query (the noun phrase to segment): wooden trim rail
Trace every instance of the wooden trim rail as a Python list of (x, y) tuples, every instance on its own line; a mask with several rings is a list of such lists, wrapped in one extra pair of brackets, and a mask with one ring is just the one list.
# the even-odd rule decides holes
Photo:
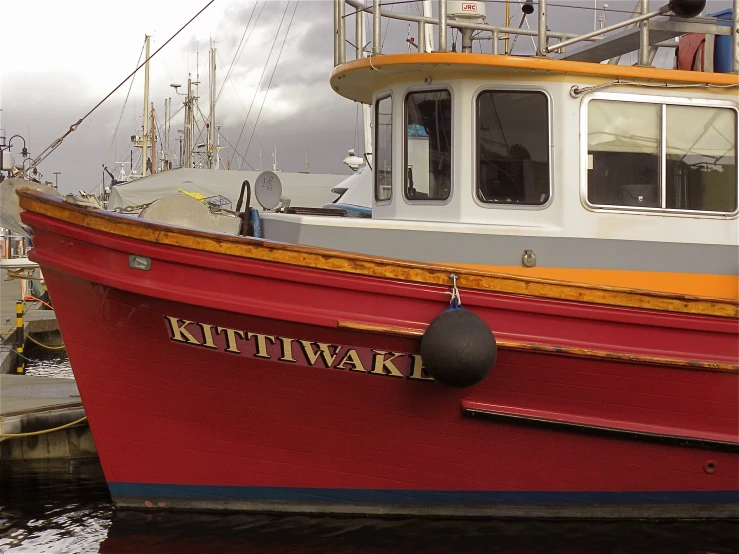
[(739, 318), (739, 302), (725, 299), (707, 298), (588, 284), (524, 277), (444, 265), (412, 262), (336, 251), (323, 248), (272, 242), (259, 239), (226, 235), (176, 227), (133, 218), (119, 214), (75, 205), (30, 189), (20, 189), (18, 193), (22, 209), (79, 226), (147, 242), (309, 268), (425, 284), (449, 286), (451, 272), (458, 276), (457, 284), (462, 289), (607, 305), (732, 318)]
[[(688, 369), (696, 369), (726, 372), (739, 372), (739, 364), (711, 361), (693, 360), (669, 357), (653, 356), (610, 351), (552, 345), (548, 344), (501, 339), (496, 339), (497, 347), (506, 350), (541, 352), (580, 357), (608, 359), (615, 361), (668, 366), (675, 366)], [(337, 328), (347, 329), (410, 338), (422, 338), (426, 328), (414, 328), (378, 325), (361, 322), (338, 320)]]

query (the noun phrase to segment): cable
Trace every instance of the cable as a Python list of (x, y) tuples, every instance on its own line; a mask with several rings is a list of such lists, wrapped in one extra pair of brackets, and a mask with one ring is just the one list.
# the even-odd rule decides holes
[(234, 57), (230, 65), (225, 78), (219, 91), (216, 97), (216, 103), (220, 98), (226, 83), (229, 79), (237, 61), (240, 57), (249, 41), (250, 38), (256, 26), (267, 3), (266, 0), (264, 3), (256, 19), (249, 35), (244, 43), (244, 47), (240, 52), (241, 45), (243, 41), (254, 13), (259, 0), (256, 0), (255, 4), (249, 19), (242, 35), (241, 41), (237, 47)]
[(12, 352), (16, 354), (16, 355), (29, 362), (36, 363), (42, 361), (35, 359), (29, 358), (24, 355), (17, 352), (16, 349), (0, 345), (0, 350), (4, 350)]
[[(131, 80), (129, 88), (117, 123), (109, 147), (109, 149), (106, 155), (106, 160), (109, 156), (114, 144), (115, 144), (120, 123), (125, 112), (125, 110), (133, 85), (135, 81), (135, 76)], [(146, 41), (144, 41), (140, 54), (136, 63), (137, 68), (140, 63), (141, 59), (144, 52), (145, 46)]]
[(50, 310), (54, 310), (53, 306), (42, 300), (31, 295), (24, 295), (23, 298), (24, 301), (34, 301), (39, 302), (43, 304), (49, 308)]
[(296, 0), (295, 8), (287, 27), (284, 39), (282, 44), (269, 82), (257, 118), (253, 127), (252, 134), (242, 159), (244, 159), (249, 148), (253, 137), (255, 133), (262, 110), (266, 102), (266, 99), (271, 86), (272, 81), (276, 72), (284, 47), (287, 42), (288, 35), (298, 7), (299, 0)]
[(24, 177), (29, 171), (40, 163), (58, 147), (68, 135), (75, 131), (84, 120), (89, 116), (112, 95), (129, 79), (142, 67), (158, 53), (206, 9), (216, 0), (211, 0), (198, 12), (161, 46), (120, 83), (86, 114), (75, 123), (71, 125), (65, 134), (58, 138), (49, 146), (34, 160), (28, 165), (30, 166), (20, 172), (20, 178)]
[(25, 337), (28, 340), (41, 347), (51, 350), (62, 350), (66, 349), (66, 345), (63, 345), (56, 347), (43, 344), (39, 342), (30, 336), (31, 335), (26, 334)]
[[(256, 96), (258, 95), (260, 86), (276, 43), (289, 6), (290, 0), (288, 0), (285, 10), (279, 24), (276, 34), (269, 52), (268, 57), (265, 63), (252, 99), (248, 113), (243, 125), (238, 139), (236, 145), (237, 148), (239, 144), (247, 123), (248, 122), (248, 118), (256, 100)], [(239, 167), (240, 170), (243, 165), (243, 160)], [(235, 153), (239, 153), (236, 150)], [(247, 150), (248, 152), (248, 145)]]
[(70, 427), (78, 424), (86, 420), (88, 416), (85, 416), (77, 420), (57, 427), (39, 431), (23, 433), (18, 433), (14, 434), (10, 433), (0, 433), (0, 438), (15, 438), (33, 436), (45, 434), (49, 433)]

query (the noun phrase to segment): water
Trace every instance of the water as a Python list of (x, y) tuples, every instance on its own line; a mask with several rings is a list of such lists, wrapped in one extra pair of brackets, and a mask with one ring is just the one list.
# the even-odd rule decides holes
[[(394, 553), (593, 554), (681, 553), (690, 554), (731, 554), (739, 552), (739, 526), (734, 522), (618, 522), (490, 521), (464, 521), (411, 518), (398, 519), (255, 515), (243, 515), (118, 511), (113, 509), (98, 460), (66, 461), (0, 464), (0, 553), (178, 553), (357, 553)], [(63, 357), (30, 364), (28, 373), (65, 377), (70, 376), (69, 362)]]
[[(72, 378), (74, 377), (69, 360), (65, 351), (52, 357), (47, 356), (37, 348), (28, 351), (29, 360), (26, 365), (26, 374), (33, 376), (42, 376), (60, 378)], [(32, 356), (42, 356), (35, 358)]]

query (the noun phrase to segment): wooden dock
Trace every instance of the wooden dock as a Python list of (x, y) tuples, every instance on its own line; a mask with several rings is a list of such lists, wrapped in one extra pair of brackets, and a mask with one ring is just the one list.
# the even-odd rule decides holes
[(86, 421), (55, 431), (49, 431), (84, 418), (85, 414), (76, 384), (74, 379), (0, 374), (0, 461), (66, 458), (85, 458), (98, 456)]
[(23, 300), (24, 354), (28, 354), (25, 347), (30, 345), (29, 337), (43, 344), (57, 346), (60, 341), (58, 324), (53, 310), (43, 309), (42, 301), (28, 300), (29, 287), (18, 276), (39, 276), (37, 266), (26, 259), (0, 259), (0, 462), (20, 460), (85, 458), (98, 456), (89, 428), (75, 381), (71, 379), (16, 374), (18, 366), (16, 320), (17, 300)]

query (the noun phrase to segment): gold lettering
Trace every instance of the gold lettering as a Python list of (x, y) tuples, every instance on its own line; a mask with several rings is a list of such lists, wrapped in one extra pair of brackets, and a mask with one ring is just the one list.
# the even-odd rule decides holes
[[(340, 346), (334, 346), (334, 353), (332, 354), (330, 350), (331, 345), (323, 343), (313, 343), (309, 341), (299, 340), (300, 343), (307, 359), (311, 366), (315, 364), (319, 357), (324, 359), (325, 367), (331, 367), (341, 348)], [(313, 344), (317, 345), (319, 349), (317, 353), (313, 349)]]
[(191, 344), (200, 345), (200, 342), (194, 338), (192, 334), (186, 329), (187, 326), (195, 322), (187, 320), (182, 320), (182, 325), (179, 324), (180, 319), (169, 316), (165, 316), (169, 323), (172, 335), (170, 339), (180, 342), (185, 342)]
[(214, 344), (213, 339), (212, 330), (213, 326), (209, 324), (199, 323), (198, 324), (201, 328), (203, 336), (204, 341), (203, 345), (210, 348), (217, 349), (218, 347)]
[(281, 342), (281, 356), (278, 361), (291, 362), (298, 362), (293, 356), (292, 349), (292, 344), (295, 339), (290, 338), (278, 337)]
[(273, 345), (275, 342), (275, 337), (268, 335), (253, 333), (247, 333), (247, 339), (251, 339), (251, 338), (256, 336), (257, 350), (253, 357), (256, 357), (270, 359), (270, 357), (267, 351), (267, 346), (266, 341), (270, 340)]
[[(372, 350), (375, 354), (373, 361), (373, 369), (370, 373), (382, 375), (388, 375), (396, 377), (404, 378), (404, 376), (392, 362), (396, 358), (405, 354), (399, 353), (393, 353), (377, 350)], [(385, 354), (392, 354), (391, 358), (385, 359)], [(387, 368), (388, 373), (384, 372)]]
[(240, 353), (240, 350), (236, 346), (236, 335), (239, 335), (241, 339), (245, 339), (245, 332), (229, 328), (218, 327), (216, 330), (218, 334), (225, 332), (227, 341), (227, 346), (226, 351), (236, 353)]
[(360, 372), (367, 372), (367, 370), (365, 369), (359, 356), (355, 349), (350, 349), (336, 366), (337, 369), (345, 369), (345, 364), (350, 364), (350, 370)]
[(412, 361), (412, 365), (410, 374), (408, 378), (418, 380), (428, 380), (432, 381), (435, 380), (431, 377), (427, 376), (425, 370), (423, 366), (421, 355), (417, 354), (410, 354)]

